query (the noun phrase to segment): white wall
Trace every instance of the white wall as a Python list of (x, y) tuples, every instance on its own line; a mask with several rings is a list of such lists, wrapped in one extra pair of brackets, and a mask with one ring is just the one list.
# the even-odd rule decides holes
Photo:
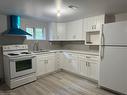
[(4, 15), (0, 15), (0, 33), (6, 30), (7, 28), (7, 16)]
[[(59, 43), (58, 42), (56, 43), (51, 43), (51, 45), (49, 41), (48, 40), (49, 31), (48, 33), (49, 27), (49, 23), (38, 20), (33, 19), (29, 18), (21, 18), (21, 28), (25, 30), (27, 26), (28, 27), (36, 27), (40, 28), (45, 27), (46, 33), (46, 40), (39, 40), (39, 49), (60, 49), (61, 47)], [(35, 41), (33, 40), (25, 40), (24, 43), (27, 44), (28, 44), (30, 50), (33, 50), (33, 48)]]
[(123, 13), (121, 14), (116, 14), (115, 16), (116, 22), (123, 21), (127, 20), (127, 13)]
[[(24, 38), (26, 37), (18, 36), (2, 36), (4, 35), (0, 36), (0, 46), (4, 45), (13, 44), (22, 44), (24, 43), (29, 45), (30, 47), (31, 50), (33, 47), (33, 45), (35, 41), (31, 41), (33, 40), (29, 41)], [(48, 25), (47, 25), (48, 23), (33, 19), (25, 18), (21, 18), (21, 28), (25, 30), (26, 27), (40, 27), (40, 28), (44, 26), (46, 27), (46, 33), (48, 39)], [(48, 40), (44, 41), (39, 41), (40, 45), (39, 45), (41, 50), (41, 48), (46, 49), (59, 49), (60, 47), (59, 43), (57, 44), (58, 43), (54, 43), (50, 44), (48, 41)], [(7, 16), (5, 15), (1, 15), (0, 13), (0, 34), (6, 30), (7, 30), (7, 22), (8, 24), (7, 20)], [(2, 53), (0, 49), (0, 80), (3, 76), (3, 69), (2, 62), (3, 64), (2, 59), (1, 53)]]
[(40, 28), (45, 27), (46, 29), (46, 35), (48, 38), (48, 32), (47, 34), (48, 30), (47, 32), (48, 28), (47, 30), (48, 26), (48, 23), (47, 22), (43, 22), (38, 20), (27, 18), (21, 18), (21, 28), (25, 30), (27, 26), (28, 27), (36, 27)]
[[(4, 15), (0, 15), (0, 33), (1, 33), (7, 29), (7, 17)], [(2, 71), (3, 73), (3, 69), (2, 58), (2, 53), (0, 48), (0, 77), (1, 79), (3, 75)]]

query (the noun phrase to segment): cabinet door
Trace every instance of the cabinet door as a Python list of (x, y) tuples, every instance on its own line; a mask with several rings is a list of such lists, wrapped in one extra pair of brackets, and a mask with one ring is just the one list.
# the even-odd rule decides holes
[(55, 58), (55, 69), (57, 70), (61, 68), (62, 67), (61, 64), (61, 56), (62, 58), (61, 53), (56, 53)]
[(67, 61), (65, 52), (60, 52), (59, 55), (59, 65), (61, 69), (65, 69), (66, 67), (66, 65)]
[(66, 24), (64, 23), (57, 23), (57, 33), (60, 34), (65, 34), (66, 30)]
[(46, 65), (46, 73), (49, 73), (55, 71), (55, 54), (53, 53), (54, 54), (49, 54), (48, 57)]
[(79, 56), (79, 58), (78, 62), (79, 60), (78, 65), (78, 74), (83, 76), (87, 76), (87, 67), (86, 62), (84, 54), (83, 56)]
[(102, 27), (102, 24), (106, 23), (105, 22), (105, 15), (101, 15), (99, 16), (92, 17), (86, 18), (84, 20), (84, 31), (100, 31)]
[(57, 23), (57, 39), (60, 40), (65, 40), (66, 34), (66, 24), (64, 23)]
[(50, 23), (49, 26), (49, 40), (56, 40), (57, 36), (57, 23)]
[(75, 20), (77, 21), (68, 22), (67, 25), (67, 33), (66, 31), (67, 35), (67, 39), (70, 40), (82, 40), (83, 26), (83, 20)]
[(62, 53), (64, 54), (64, 61), (63, 59), (64, 63), (63, 68), (64, 69), (68, 71), (72, 71), (71, 72), (73, 71), (72, 62), (73, 61), (72, 58), (72, 54), (71, 54), (67, 52)]
[(37, 59), (37, 76), (40, 76), (46, 73), (46, 69), (45, 60), (44, 59), (40, 59), (40, 56), (42, 55), (40, 55), (36, 57)]
[[(71, 53), (72, 59), (71, 63), (70, 63), (72, 67), (69, 69), (73, 70), (71, 71), (77, 74), (78, 74), (78, 62), (79, 64), (78, 58), (78, 54), (74, 53)], [(72, 68), (73, 69), (71, 69), (71, 68)]]
[(101, 31), (102, 27), (102, 26), (105, 22), (105, 15), (99, 15), (101, 16), (96, 16), (95, 21), (96, 19), (96, 31)]
[(88, 66), (88, 77), (95, 80), (98, 80), (98, 75), (99, 71), (98, 64), (96, 63), (91, 62), (87, 62)]

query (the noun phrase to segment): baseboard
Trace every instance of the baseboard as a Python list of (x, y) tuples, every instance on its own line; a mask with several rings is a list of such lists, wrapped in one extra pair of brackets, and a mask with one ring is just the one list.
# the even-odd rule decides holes
[(99, 86), (100, 89), (104, 89), (105, 90), (113, 93), (117, 95), (127, 95), (122, 93), (121, 93), (110, 89), (102, 86)]
[(98, 81), (84, 76), (71, 72), (64, 69), (62, 69), (60, 70), (74, 75), (78, 77), (83, 78), (94, 83), (98, 85)]

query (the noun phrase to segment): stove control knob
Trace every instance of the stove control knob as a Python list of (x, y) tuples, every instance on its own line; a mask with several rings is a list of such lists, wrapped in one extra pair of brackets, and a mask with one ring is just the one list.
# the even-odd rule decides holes
[(25, 49), (25, 46), (22, 46), (23, 49)]
[(8, 49), (9, 49), (9, 47), (5, 47)]

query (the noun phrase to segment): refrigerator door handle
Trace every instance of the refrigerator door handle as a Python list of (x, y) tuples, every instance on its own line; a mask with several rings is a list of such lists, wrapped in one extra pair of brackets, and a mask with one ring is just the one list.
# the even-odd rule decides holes
[(100, 53), (101, 61), (104, 57), (104, 46), (99, 47), (101, 48)]
[(105, 39), (104, 35), (103, 30), (104, 25), (102, 25), (101, 36), (101, 46), (105, 45), (104, 44), (104, 37)]
[(101, 39), (100, 52), (100, 56), (102, 60), (104, 56), (104, 39), (103, 28), (103, 24), (102, 27), (101, 35)]

